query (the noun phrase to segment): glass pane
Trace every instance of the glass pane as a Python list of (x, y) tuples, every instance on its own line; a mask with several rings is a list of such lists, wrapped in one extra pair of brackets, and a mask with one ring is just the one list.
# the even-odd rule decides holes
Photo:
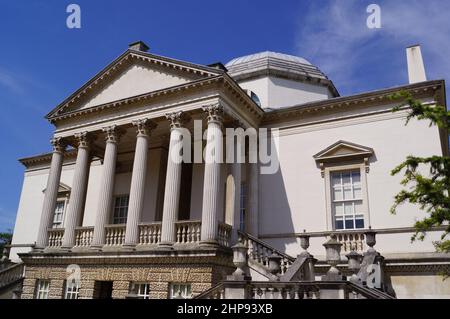
[(355, 199), (359, 199), (362, 198), (362, 192), (360, 187), (355, 187), (354, 190), (354, 197)]
[(345, 224), (345, 229), (354, 229), (354, 222), (352, 217), (346, 217)]
[(340, 173), (333, 173), (331, 176), (331, 184), (333, 187), (336, 186), (340, 186), (341, 182), (341, 180)]
[(341, 229), (345, 228), (343, 226), (343, 221), (341, 220), (336, 219), (335, 224), (335, 229)]
[(360, 172), (356, 171), (352, 173), (352, 178), (353, 184), (359, 184), (360, 182)]
[(360, 218), (362, 219), (357, 218), (356, 220), (355, 218), (355, 227), (358, 228), (364, 228), (364, 219)]
[(363, 214), (363, 208), (362, 201), (357, 201), (353, 202), (355, 203), (355, 214)]
[(344, 190), (344, 199), (346, 200), (353, 199), (353, 195), (352, 190), (350, 187), (345, 187)]
[(342, 173), (342, 178), (344, 187), (345, 186), (349, 186), (351, 185), (350, 180), (350, 174), (349, 172), (347, 173)]
[(335, 215), (343, 215), (344, 209), (343, 203), (336, 203), (338, 204), (334, 204), (334, 207)]
[(344, 203), (344, 209), (345, 215), (353, 215), (353, 202), (346, 202), (348, 203)]
[(335, 200), (341, 200), (343, 199), (342, 194), (342, 193), (341, 189), (334, 189), (334, 195), (333, 193), (334, 199)]

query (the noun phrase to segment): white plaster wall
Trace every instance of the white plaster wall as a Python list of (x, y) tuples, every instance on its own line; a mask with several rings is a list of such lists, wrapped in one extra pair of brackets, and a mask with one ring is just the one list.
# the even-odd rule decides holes
[[(323, 124), (296, 132), (292, 128), (289, 135), (283, 135), (283, 131), (280, 132), (279, 154), (280, 170), (274, 175), (260, 175), (260, 217), (260, 235), (280, 234), (323, 231), (327, 229), (327, 222), (324, 179), (312, 156), (340, 139), (374, 148), (376, 159), (370, 165), (370, 171), (367, 176), (371, 228), (376, 229), (413, 226), (415, 220), (424, 214), (415, 206), (405, 205), (399, 208), (397, 216), (390, 214), (389, 209), (393, 202), (393, 197), (401, 188), (400, 182), (401, 176), (392, 177), (389, 172), (409, 155), (426, 156), (442, 153), (436, 127), (429, 127), (426, 121), (412, 121), (408, 126), (404, 126), (404, 119), (394, 117), (366, 123), (348, 122), (340, 126)], [(426, 248), (421, 245), (409, 245), (409, 234), (397, 244), (390, 244), (387, 239), (385, 245), (380, 242), (385, 252), (418, 251), (423, 250), (434, 251), (429, 240)], [(300, 252), (300, 246), (294, 238), (286, 238), (282, 240), (267, 240), (273, 245), (294, 255)], [(389, 240), (395, 240), (399, 235), (394, 235)], [(365, 226), (369, 226), (367, 219)]]
[(275, 77), (269, 77), (269, 85), (268, 89), (269, 99), (269, 107), (277, 109), (279, 108), (301, 104), (315, 101), (324, 100), (330, 98), (331, 94), (327, 87), (319, 85), (312, 84)]
[(257, 94), (260, 100), (262, 108), (274, 108), (274, 109), (301, 104), (316, 101), (327, 99), (332, 96), (327, 87), (323, 86), (317, 85), (270, 76), (271, 77), (262, 77), (245, 81), (239, 82), (240, 86), (245, 89), (250, 90)]

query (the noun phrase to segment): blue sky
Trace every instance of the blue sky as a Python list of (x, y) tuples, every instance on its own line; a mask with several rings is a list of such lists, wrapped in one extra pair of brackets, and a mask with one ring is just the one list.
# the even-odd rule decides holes
[[(362, 0), (310, 1), (194, 1), (152, 1), (60, 0), (10, 1), (0, 0), (0, 106), (3, 114), (0, 120), (0, 148), (2, 152), (0, 171), (0, 232), (13, 227), (25, 170), (16, 159), (49, 151), (49, 140), (52, 134), (52, 127), (43, 117), (50, 110), (126, 49), (130, 42), (143, 39), (150, 47), (151, 52), (197, 63), (208, 64), (219, 61), (224, 63), (235, 57), (266, 50), (276, 51), (304, 57), (320, 68), (332, 79), (342, 95), (383, 88), (407, 83), (405, 47), (420, 42), (429, 79), (447, 79), (450, 72), (450, 23), (448, 19), (450, 1), (444, 0), (366, 1)], [(67, 29), (66, 24), (66, 8), (71, 2), (81, 6), (81, 29)], [(382, 29), (368, 29), (366, 8), (371, 2), (381, 6)]]

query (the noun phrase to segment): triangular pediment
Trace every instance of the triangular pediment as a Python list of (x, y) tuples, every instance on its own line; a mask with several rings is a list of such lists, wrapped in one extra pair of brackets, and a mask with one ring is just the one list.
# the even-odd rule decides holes
[(370, 157), (374, 152), (372, 148), (353, 143), (344, 141), (338, 141), (313, 156), (316, 161), (323, 161), (336, 159), (347, 158), (366, 157)]
[[(69, 186), (63, 183), (60, 183), (58, 189), (58, 194), (70, 193), (71, 189)], [(43, 191), (44, 194), (46, 190), (46, 187)]]
[(73, 111), (86, 109), (97, 106), (168, 88), (179, 86), (184, 84), (220, 74), (220, 71), (208, 67), (158, 56), (143, 52), (128, 50), (95, 76), (47, 115), (48, 119)]

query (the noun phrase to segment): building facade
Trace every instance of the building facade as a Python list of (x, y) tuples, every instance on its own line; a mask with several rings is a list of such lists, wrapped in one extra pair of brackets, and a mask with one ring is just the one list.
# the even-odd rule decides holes
[[(199, 65), (152, 54), (144, 43), (138, 41), (48, 114), (47, 119), (56, 127), (51, 142), (53, 152), (19, 160), (26, 169), (9, 259), (25, 266), (21, 298), (123, 298), (134, 296), (145, 298), (187, 298), (198, 295), (220, 283), (235, 271), (231, 246), (245, 241), (249, 250), (249, 275), (256, 281), (270, 280), (267, 261), (270, 254), (279, 254), (285, 271), (302, 251), (301, 238), (308, 237), (310, 244), (309, 252), (318, 260), (314, 267), (317, 275), (326, 272), (324, 242), (332, 236), (341, 244), (341, 255), (366, 251), (365, 232), (370, 229), (377, 233), (376, 249), (383, 255), (383, 281), (387, 291), (397, 297), (450, 297), (450, 287), (439, 274), (450, 266), (449, 255), (436, 253), (432, 241), (439, 240), (442, 229), (431, 231), (425, 241), (411, 243), (414, 221), (424, 215), (416, 206), (403, 205), (395, 216), (388, 212), (395, 194), (401, 189), (399, 176), (390, 176), (390, 171), (409, 155), (424, 156), (448, 154), (447, 134), (423, 121), (413, 121), (406, 127), (407, 106), (394, 114), (391, 109), (399, 102), (388, 99), (392, 93), (406, 90), (425, 103), (445, 105), (445, 85), (443, 81), (415, 81), (403, 86), (341, 97), (331, 80), (316, 67), (304, 59), (279, 53), (264, 52), (234, 59), (227, 64)], [(231, 149), (241, 152), (244, 162), (223, 160), (231, 150), (225, 147), (229, 129), (245, 133), (232, 140)], [(257, 162), (251, 160), (253, 136), (257, 141)], [(213, 161), (202, 159), (203, 149), (211, 151)], [(240, 148), (239, 137), (248, 142)], [(253, 128), (258, 134), (247, 134)]]

